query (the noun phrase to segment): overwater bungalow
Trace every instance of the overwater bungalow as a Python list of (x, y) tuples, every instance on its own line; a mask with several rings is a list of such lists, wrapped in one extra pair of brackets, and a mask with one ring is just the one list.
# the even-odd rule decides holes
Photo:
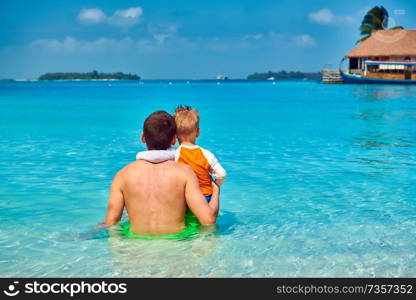
[[(416, 30), (379, 30), (371, 35), (370, 37), (359, 44), (346, 55), (341, 62), (340, 67), (340, 71), (342, 78), (345, 83), (385, 83), (416, 84)], [(347, 70), (342, 68), (343, 64), (347, 59), (349, 63)]]

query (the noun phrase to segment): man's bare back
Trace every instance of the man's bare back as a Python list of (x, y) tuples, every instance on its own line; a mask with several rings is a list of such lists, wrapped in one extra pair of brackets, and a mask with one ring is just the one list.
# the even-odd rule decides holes
[(180, 232), (184, 227), (184, 216), (186, 208), (186, 204), (183, 197), (185, 188), (186, 180), (183, 168), (179, 164), (169, 161), (158, 164), (154, 164), (142, 161), (138, 161), (129, 165), (123, 169), (121, 174), (124, 182), (122, 188), (125, 199), (125, 205), (130, 217), (131, 226), (131, 230), (137, 234), (154, 235), (164, 235), (172, 232)]
[(125, 206), (131, 223), (130, 229), (133, 233), (145, 235), (165, 235), (179, 232), (184, 229), (184, 214), (188, 206), (202, 224), (214, 224), (218, 213), (218, 200), (219, 192), (218, 187), (214, 186), (215, 191), (209, 205), (200, 191), (196, 176), (190, 167), (170, 161), (155, 164), (139, 160), (128, 165), (119, 171), (115, 177), (111, 187), (109, 205), (105, 223), (110, 226), (119, 221)]

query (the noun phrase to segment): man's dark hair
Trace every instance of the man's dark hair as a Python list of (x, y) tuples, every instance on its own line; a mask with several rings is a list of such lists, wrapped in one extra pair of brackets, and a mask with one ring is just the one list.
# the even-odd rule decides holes
[(144, 123), (143, 132), (147, 146), (148, 150), (164, 150), (168, 149), (171, 145), (172, 140), (176, 132), (176, 128), (175, 119), (170, 114), (165, 111), (156, 111), (147, 117)]

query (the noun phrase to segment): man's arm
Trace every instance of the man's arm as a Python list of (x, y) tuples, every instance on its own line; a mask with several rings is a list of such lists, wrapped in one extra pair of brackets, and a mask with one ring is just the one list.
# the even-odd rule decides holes
[(108, 207), (106, 217), (104, 223), (104, 227), (108, 227), (112, 226), (116, 224), (120, 221), (124, 207), (124, 197), (121, 188), (121, 181), (122, 183), (120, 172), (118, 172), (113, 180), (110, 191), (110, 195), (108, 203)]
[(215, 224), (218, 213), (219, 207), (219, 189), (217, 185), (213, 182), (213, 192), (210, 203), (208, 203), (202, 193), (201, 193), (197, 177), (190, 167), (186, 167), (186, 172), (187, 180), (186, 178), (185, 195), (186, 201), (189, 208), (203, 225), (208, 225)]

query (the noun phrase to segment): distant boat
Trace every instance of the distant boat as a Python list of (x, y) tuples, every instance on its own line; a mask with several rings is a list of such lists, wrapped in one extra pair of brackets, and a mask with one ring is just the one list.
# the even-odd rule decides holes
[(218, 80), (228, 80), (228, 77), (224, 75), (217, 75), (216, 78)]
[(268, 77), (267, 80), (269, 80), (274, 81), (275, 79), (275, 77), (271, 76), (272, 77)]
[[(362, 83), (369, 84), (373, 83), (392, 84), (416, 84), (416, 30), (379, 30), (371, 35), (370, 37), (362, 42), (348, 53), (342, 60), (340, 64), (340, 74), (344, 83)], [(347, 70), (342, 70), (342, 63), (348, 59), (349, 65)]]

